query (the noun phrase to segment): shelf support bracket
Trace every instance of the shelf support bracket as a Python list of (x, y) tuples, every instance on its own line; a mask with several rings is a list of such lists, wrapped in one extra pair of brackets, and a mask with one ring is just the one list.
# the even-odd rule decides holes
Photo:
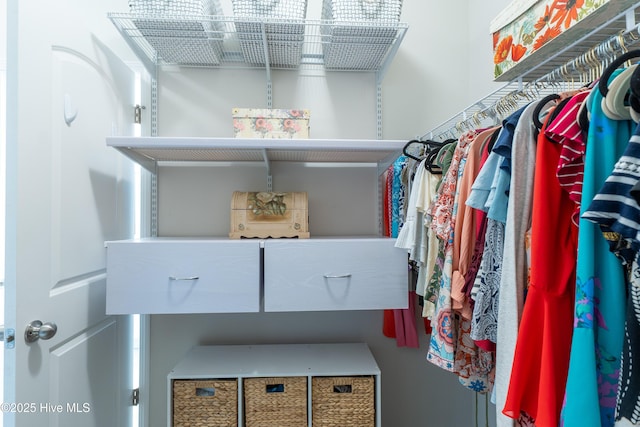
[(625, 15), (626, 31), (630, 32), (635, 30), (637, 25), (636, 23), (635, 14), (635, 8), (627, 11)]
[(382, 125), (383, 127), (382, 106), (382, 83), (380, 78), (376, 75), (376, 136), (379, 140), (383, 139), (383, 132)]
[(267, 149), (262, 149), (262, 153), (265, 165), (267, 178), (267, 191), (272, 193), (273, 189), (272, 178), (270, 160), (268, 156)]
[(269, 53), (265, 23), (262, 21), (261, 26), (262, 38), (265, 64), (267, 92), (267, 108), (271, 109), (273, 107), (272, 92), (272, 83), (271, 74)]

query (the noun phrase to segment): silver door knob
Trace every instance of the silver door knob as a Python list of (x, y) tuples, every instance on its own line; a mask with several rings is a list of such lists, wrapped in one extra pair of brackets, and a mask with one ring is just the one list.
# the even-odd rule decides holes
[(40, 339), (47, 340), (51, 338), (56, 334), (57, 330), (57, 325), (52, 322), (47, 322), (43, 324), (40, 320), (35, 320), (28, 324), (25, 330), (25, 340), (28, 344), (36, 341)]

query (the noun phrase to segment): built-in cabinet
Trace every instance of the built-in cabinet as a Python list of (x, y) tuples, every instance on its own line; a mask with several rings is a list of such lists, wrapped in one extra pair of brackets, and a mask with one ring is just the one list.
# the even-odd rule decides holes
[[(307, 239), (230, 239), (223, 236), (208, 237), (199, 239), (161, 236), (154, 238), (107, 242), (107, 310), (108, 314), (233, 313), (268, 311), (320, 311), (407, 308), (407, 256), (404, 250), (396, 248), (394, 239), (377, 235), (362, 236), (324, 236)], [(359, 164), (376, 170), (379, 176), (401, 152), (404, 141), (324, 140), (243, 140), (219, 138), (115, 138), (107, 139), (108, 144), (153, 171), (161, 169), (157, 165), (167, 161), (187, 163), (196, 160), (203, 162), (227, 161), (234, 169), (257, 161), (264, 164), (265, 180), (271, 180), (270, 164), (275, 161), (325, 163), (325, 174), (333, 174), (331, 165)], [(337, 224), (347, 210), (338, 206), (329, 213)], [(378, 188), (381, 182), (377, 179), (370, 183), (371, 188)], [(230, 205), (230, 200), (220, 200), (221, 204)]]
[[(151, 137), (108, 137), (106, 143), (151, 172), (153, 179), (150, 238), (107, 242), (107, 314), (157, 314), (311, 312), (406, 308), (408, 304), (407, 251), (395, 247), (395, 239), (382, 236), (383, 173), (401, 153), (406, 141), (372, 140), (290, 140), (183, 137), (158, 137), (157, 132), (157, 79), (162, 77), (161, 67), (190, 66), (220, 68), (265, 68), (267, 80), (267, 107), (272, 107), (271, 69), (284, 68), (270, 62), (272, 45), (264, 38), (264, 61), (257, 64), (242, 60), (235, 19), (202, 17), (195, 20), (208, 26), (212, 21), (221, 22), (219, 61), (176, 63), (156, 49), (163, 41), (175, 41), (171, 31), (155, 32), (152, 39), (141, 28), (139, 17), (128, 14), (110, 14), (110, 19), (152, 75)], [(168, 377), (169, 426), (172, 407), (171, 382), (183, 378), (238, 378), (268, 376), (306, 376), (310, 384), (313, 376), (369, 375), (375, 378), (375, 425), (380, 427), (380, 370), (365, 344), (345, 344), (338, 347), (323, 345), (273, 346), (203, 346), (184, 356)], [(200, 193), (204, 185), (182, 187), (177, 175), (194, 167), (214, 169), (216, 179), (210, 181), (201, 198), (215, 198), (215, 206), (230, 206), (232, 200), (225, 195), (230, 184), (238, 191), (286, 191), (296, 185), (295, 191), (308, 191), (311, 238), (307, 239), (229, 239), (228, 230), (181, 235), (180, 228), (189, 228), (189, 220), (180, 214), (204, 210), (194, 195)], [(299, 62), (285, 69), (375, 72), (377, 136), (381, 138), (381, 81), (406, 31), (407, 25), (381, 26), (385, 36), (363, 39), (356, 30), (351, 38), (345, 35), (338, 42), (329, 36), (333, 28), (326, 22), (306, 21)], [(189, 193), (197, 203), (177, 203), (166, 199), (166, 187), (175, 193)], [(243, 188), (256, 182), (256, 167), (262, 170), (263, 180), (258, 187)], [(345, 61), (335, 61), (336, 48), (346, 48)], [(144, 17), (171, 29), (172, 20)], [(214, 215), (217, 224), (229, 221), (219, 208)], [(239, 170), (244, 170), (253, 178), (234, 182)], [(242, 391), (238, 392), (238, 418), (242, 426)], [(309, 173), (301, 183), (295, 180), (307, 166)], [(372, 65), (369, 50), (373, 47), (378, 53)], [(371, 227), (372, 210), (377, 218), (377, 227)], [(314, 224), (320, 223), (322, 232), (314, 234)], [(337, 175), (356, 179), (344, 179), (336, 186)], [(192, 25), (177, 18), (178, 25)], [(202, 46), (201, 39), (190, 46)]]

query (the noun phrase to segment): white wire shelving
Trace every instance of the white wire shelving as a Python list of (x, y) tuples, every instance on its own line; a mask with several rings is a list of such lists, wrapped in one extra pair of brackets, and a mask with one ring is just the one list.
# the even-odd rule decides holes
[(360, 22), (337, 22), (322, 20), (301, 20), (266, 18), (242, 18), (225, 16), (169, 15), (157, 15), (121, 13), (111, 13), (107, 16), (150, 71), (154, 71), (156, 67), (172, 65), (195, 67), (294, 69), (305, 67), (320, 67), (330, 71), (364, 71), (383, 72), (392, 59), (408, 28), (404, 22), (392, 25)]
[[(575, 41), (562, 45), (553, 55), (540, 59), (534, 54), (524, 60), (515, 71), (520, 74), (509, 73), (510, 80), (501, 87), (470, 105), (422, 135), (420, 139), (442, 140), (450, 138), (457, 138), (463, 131), (494, 125), (512, 112), (535, 99), (561, 91), (574, 89), (595, 80), (604, 67), (617, 56), (640, 42), (640, 1), (594, 28), (586, 28), (578, 24), (575, 29), (581, 36), (572, 38)], [(498, 81), (504, 81), (504, 74)]]

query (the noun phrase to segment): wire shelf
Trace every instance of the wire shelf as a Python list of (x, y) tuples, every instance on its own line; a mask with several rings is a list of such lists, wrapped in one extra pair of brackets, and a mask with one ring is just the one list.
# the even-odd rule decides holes
[(503, 118), (532, 100), (565, 90), (570, 90), (591, 82), (599, 77), (601, 70), (617, 56), (640, 42), (640, 2), (625, 11), (620, 13), (596, 28), (586, 28), (582, 26), (576, 26), (576, 31), (582, 32), (583, 36), (559, 49), (555, 54), (539, 62), (523, 61), (525, 68), (515, 69), (522, 74), (514, 75), (508, 73), (513, 80), (469, 106), (423, 135), (421, 139), (443, 140), (449, 138), (458, 138), (462, 132), (471, 129), (492, 126), (499, 123)]
[(392, 59), (408, 28), (406, 23), (387, 24), (341, 21), (337, 23), (327, 20), (305, 20), (274, 18), (230, 17), (217, 15), (183, 15), (110, 13), (108, 17), (131, 47), (147, 66), (155, 67), (171, 65), (201, 67), (296, 69), (304, 67), (315, 67), (341, 71), (378, 71), (384, 69)]

